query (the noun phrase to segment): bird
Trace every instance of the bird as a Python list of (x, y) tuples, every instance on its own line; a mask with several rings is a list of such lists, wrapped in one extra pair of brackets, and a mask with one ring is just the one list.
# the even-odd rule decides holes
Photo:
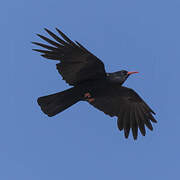
[(56, 34), (46, 28), (43, 28), (49, 36), (49, 38), (39, 34), (37, 34), (45, 43), (31, 42), (41, 48), (33, 50), (41, 53), (41, 56), (47, 59), (58, 61), (56, 65), (57, 70), (62, 77), (63, 80), (71, 86), (70, 88), (54, 94), (38, 97), (37, 102), (43, 112), (50, 117), (54, 116), (80, 101), (85, 101), (111, 117), (117, 117), (117, 126), (120, 131), (124, 130), (124, 137), (128, 139), (131, 130), (134, 141), (138, 136), (138, 130), (144, 137), (146, 134), (146, 129), (153, 130), (152, 123), (158, 123), (154, 117), (155, 113), (137, 93), (133, 89), (123, 86), (122, 86), (129, 76), (139, 72), (135, 71), (129, 72), (125, 70), (122, 70), (110, 73), (106, 72), (104, 63), (77, 41), (73, 41), (69, 38), (63, 32), (56, 28)]

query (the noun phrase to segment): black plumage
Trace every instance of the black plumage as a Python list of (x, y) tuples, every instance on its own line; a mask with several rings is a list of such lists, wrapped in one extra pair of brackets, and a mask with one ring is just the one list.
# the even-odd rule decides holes
[(124, 129), (124, 135), (127, 139), (131, 128), (134, 139), (137, 139), (139, 129), (142, 135), (145, 136), (146, 132), (145, 126), (152, 130), (153, 130), (151, 122), (157, 123), (152, 114), (156, 114), (153, 111), (142, 99), (135, 91), (122, 85), (130, 75), (138, 72), (128, 72), (124, 70), (112, 73), (106, 73), (103, 62), (90, 52), (77, 41), (73, 42), (66, 35), (56, 28), (57, 31), (62, 38), (61, 38), (47, 29), (44, 30), (56, 41), (54, 41), (44, 36), (37, 34), (40, 38), (49, 43), (48, 45), (36, 42), (31, 42), (34, 44), (40, 46), (46, 50), (34, 49), (33, 50), (40, 52), (44, 58), (61, 61), (56, 66), (58, 71), (66, 82), (73, 87), (67, 90), (54, 94), (38, 98), (38, 102), (43, 112), (49, 116), (53, 116), (63, 111), (79, 101), (86, 101), (96, 108), (102, 111), (106, 114), (112, 117), (117, 116), (117, 125), (120, 131)]

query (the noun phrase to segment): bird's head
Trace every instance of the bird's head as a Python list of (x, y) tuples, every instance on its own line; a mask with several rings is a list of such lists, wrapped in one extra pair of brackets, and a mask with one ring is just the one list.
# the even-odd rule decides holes
[(125, 70), (120, 70), (122, 71), (118, 71), (113, 73), (107, 73), (107, 75), (108, 79), (116, 83), (118, 83), (123, 84), (126, 80), (131, 74), (137, 73), (139, 73), (135, 71), (129, 72)]

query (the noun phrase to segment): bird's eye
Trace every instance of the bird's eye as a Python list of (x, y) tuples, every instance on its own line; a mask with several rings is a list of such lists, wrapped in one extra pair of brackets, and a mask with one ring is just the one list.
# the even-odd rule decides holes
[(123, 73), (125, 76), (127, 73), (127, 71), (124, 70)]

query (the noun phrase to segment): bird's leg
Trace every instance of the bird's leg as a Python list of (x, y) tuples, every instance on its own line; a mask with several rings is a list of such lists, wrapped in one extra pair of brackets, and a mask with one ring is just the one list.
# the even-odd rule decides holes
[(89, 103), (93, 102), (95, 99), (93, 98), (92, 97), (90, 93), (85, 93), (84, 96)]

